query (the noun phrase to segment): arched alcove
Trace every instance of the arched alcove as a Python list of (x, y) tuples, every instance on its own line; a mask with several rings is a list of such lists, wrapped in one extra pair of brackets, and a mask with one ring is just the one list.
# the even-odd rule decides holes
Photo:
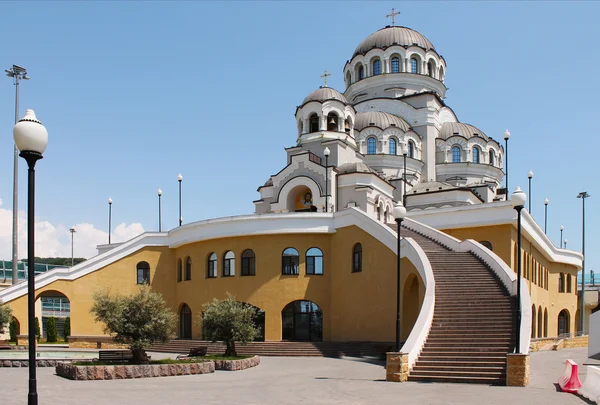
[(192, 312), (190, 308), (187, 304), (183, 304), (180, 309), (179, 314), (179, 329), (178, 334), (180, 339), (191, 339), (192, 335)]
[(282, 310), (282, 336), (283, 340), (300, 341), (322, 341), (323, 335), (323, 314), (321, 309), (316, 303), (306, 300), (298, 300), (290, 303)]
[(420, 307), (419, 296), (419, 277), (412, 273), (407, 279), (404, 285), (402, 299), (402, 316), (401, 320), (402, 330), (402, 335), (401, 337), (404, 341), (409, 335), (413, 328), (419, 314)]

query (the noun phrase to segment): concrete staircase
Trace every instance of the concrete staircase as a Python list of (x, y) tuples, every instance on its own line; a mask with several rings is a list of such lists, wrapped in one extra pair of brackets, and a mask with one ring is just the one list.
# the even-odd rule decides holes
[[(385, 352), (389, 351), (393, 347), (393, 343), (377, 342), (299, 342), (277, 341), (267, 341), (265, 342), (252, 342), (246, 345), (237, 344), (236, 347), (238, 354), (247, 355), (254, 354), (262, 356), (308, 356), (331, 357), (351, 356), (360, 357), (385, 357)], [(150, 351), (170, 353), (187, 354), (191, 348), (202, 346), (207, 346), (207, 354), (223, 354), (225, 351), (225, 345), (220, 342), (214, 343), (197, 339), (176, 339), (164, 344), (155, 344), (146, 350)]]
[[(413, 238), (424, 250), (431, 264), (435, 280), (435, 303), (433, 323), (428, 337), (420, 355), (409, 374), (409, 381), (476, 383), (495, 385), (504, 385), (506, 380), (506, 354), (514, 350), (514, 318), (513, 314), (516, 309), (516, 302), (491, 270), (473, 254), (468, 252), (455, 252), (416, 232), (403, 227), (401, 236)], [(396, 231), (398, 226), (390, 225)]]

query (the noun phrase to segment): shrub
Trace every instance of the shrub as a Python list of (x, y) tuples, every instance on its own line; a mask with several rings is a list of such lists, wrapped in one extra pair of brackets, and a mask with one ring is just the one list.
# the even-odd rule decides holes
[(133, 355), (133, 362), (139, 364), (147, 364), (148, 360), (144, 348), (155, 342), (166, 342), (174, 337), (177, 324), (177, 315), (168, 308), (161, 294), (153, 291), (149, 285), (140, 285), (137, 294), (124, 296), (118, 295), (111, 296), (110, 291), (106, 290), (95, 292), (93, 296), (95, 302), (90, 312), (94, 315), (97, 322), (104, 322), (104, 332), (113, 334), (116, 342), (129, 345)]
[(36, 339), (39, 344), (41, 333), (40, 325), (38, 317), (35, 317), (35, 329)]
[(9, 306), (5, 305), (0, 299), (0, 334), (4, 333), (4, 328), (12, 319), (12, 310)]
[(57, 342), (57, 329), (56, 320), (54, 317), (50, 317), (47, 322), (47, 340), (46, 340), (48, 343)]
[(9, 332), (10, 338), (9, 338), (11, 342), (17, 342), (18, 329), (18, 325), (16, 319), (13, 317), (9, 325)]
[(64, 341), (67, 342), (69, 337), (71, 333), (71, 321), (70, 316), (67, 316), (64, 321), (64, 325), (63, 336)]
[(254, 323), (255, 311), (254, 307), (237, 301), (231, 294), (227, 293), (227, 299), (220, 301), (217, 299), (203, 305), (204, 311), (198, 324), (202, 325), (203, 335), (212, 342), (223, 341), (226, 346), (225, 356), (237, 356), (235, 345), (235, 341), (245, 344), (253, 340), (255, 336), (259, 333)]

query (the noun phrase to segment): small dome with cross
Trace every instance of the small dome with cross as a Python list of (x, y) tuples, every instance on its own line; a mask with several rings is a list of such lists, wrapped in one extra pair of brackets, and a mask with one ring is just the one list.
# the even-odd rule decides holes
[(348, 105), (348, 102), (344, 95), (338, 91), (330, 87), (319, 87), (318, 89), (310, 93), (304, 100), (302, 104), (305, 104), (311, 101), (315, 101), (322, 102), (330, 100), (335, 100), (340, 101)]
[(384, 50), (389, 47), (395, 45), (406, 47), (414, 45), (426, 50), (431, 50), (435, 51), (435, 47), (433, 45), (427, 38), (418, 32), (409, 28), (400, 26), (388, 26), (372, 34), (362, 41), (355, 51), (353, 57), (360, 54), (364, 55), (365, 54), (372, 49), (380, 49)]

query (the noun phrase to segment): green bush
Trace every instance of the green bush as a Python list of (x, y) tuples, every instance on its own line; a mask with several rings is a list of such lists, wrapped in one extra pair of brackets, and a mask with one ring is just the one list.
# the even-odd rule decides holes
[(68, 315), (65, 319), (64, 323), (63, 338), (66, 343), (71, 333), (71, 321), (69, 316)]
[(56, 320), (53, 316), (48, 319), (47, 326), (47, 337), (46, 341), (49, 343), (57, 342), (57, 329)]
[(36, 339), (39, 344), (41, 332), (40, 331), (40, 325), (38, 317), (35, 317), (35, 329)]
[(16, 343), (17, 342), (18, 328), (17, 322), (14, 316), (9, 325), (9, 333), (10, 337), (9, 340)]

